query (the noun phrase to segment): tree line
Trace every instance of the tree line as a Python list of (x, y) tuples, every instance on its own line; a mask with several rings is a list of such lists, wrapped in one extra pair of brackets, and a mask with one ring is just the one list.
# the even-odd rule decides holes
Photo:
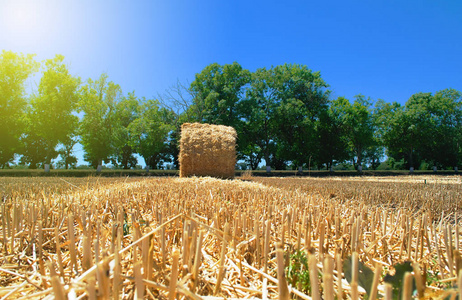
[[(356, 169), (365, 167), (375, 169), (386, 161), (386, 167), (396, 169), (426, 169), (434, 166), (446, 169), (457, 167), (462, 159), (462, 93), (452, 88), (432, 93), (416, 93), (403, 105), (396, 102), (390, 103), (380, 99), (374, 100), (360, 94), (351, 100), (344, 97), (331, 99), (329, 86), (322, 78), (320, 72), (312, 72), (306, 65), (284, 64), (251, 72), (237, 63), (221, 65), (214, 62), (195, 75), (194, 81), (187, 85), (179, 83), (153, 99), (138, 97), (135, 92), (123, 93), (121, 87), (103, 73), (99, 78), (84, 80), (71, 74), (62, 54), (41, 62), (34, 61), (34, 56), (2, 51), (0, 58), (0, 167), (7, 168), (19, 157), (19, 163), (35, 169), (59, 157), (58, 167), (75, 168), (77, 161), (73, 149), (78, 142), (83, 146), (85, 162), (94, 168), (105, 162), (124, 169), (136, 167), (137, 161), (135, 154), (141, 155), (150, 168), (160, 168), (171, 162), (177, 168), (178, 146), (181, 125), (185, 122), (199, 122), (233, 126), (238, 134), (237, 155), (244, 168), (256, 169), (265, 161), (268, 169), (307, 168), (329, 169), (342, 164), (351, 164)], [(39, 71), (41, 75), (37, 88), (31, 93), (26, 93), (26, 80)]]

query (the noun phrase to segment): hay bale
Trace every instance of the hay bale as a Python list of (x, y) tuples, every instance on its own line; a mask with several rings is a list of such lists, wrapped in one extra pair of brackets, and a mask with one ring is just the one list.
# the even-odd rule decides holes
[(221, 178), (234, 178), (235, 173), (236, 153), (236, 142), (237, 134), (234, 128), (228, 126), (193, 123), (184, 123), (181, 128), (180, 151), (179, 155), (180, 173), (180, 177), (197, 176), (209, 176)]

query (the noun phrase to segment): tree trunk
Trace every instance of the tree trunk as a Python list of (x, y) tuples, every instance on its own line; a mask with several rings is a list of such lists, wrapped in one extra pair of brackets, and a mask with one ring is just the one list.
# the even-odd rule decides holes
[[(268, 149), (266, 149), (265, 154), (266, 171), (267, 173), (271, 172), (271, 168), (269, 158), (269, 153)], [(267, 146), (268, 148), (268, 145)]]
[(257, 159), (254, 160), (250, 162), (251, 168), (252, 170), (256, 170), (258, 167), (258, 163), (259, 163)]
[(411, 145), (410, 153), (409, 157), (409, 161), (410, 167), (414, 167), (413, 156), (413, 146)]
[(363, 149), (359, 148), (357, 150), (357, 164), (358, 170), (359, 172), (359, 170), (360, 165), (362, 169), (362, 150)]
[(70, 156), (71, 152), (70, 154), (71, 151), (66, 148), (68, 147), (65, 147), (66, 158), (65, 159), (65, 169), (67, 170), (69, 169), (69, 165), (68, 160)]
[(98, 161), (97, 169), (97, 173), (100, 173), (102, 170), (102, 161), (100, 158)]

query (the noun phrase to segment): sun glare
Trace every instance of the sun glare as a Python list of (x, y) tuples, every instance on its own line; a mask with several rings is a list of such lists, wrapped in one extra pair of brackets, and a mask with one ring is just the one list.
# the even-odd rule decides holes
[(54, 19), (52, 7), (49, 2), (43, 1), (39, 1), (9, 0), (0, 5), (3, 27), (9, 38), (9, 43), (20, 44), (28, 44), (44, 42), (54, 34), (55, 29), (53, 25), (53, 21)]

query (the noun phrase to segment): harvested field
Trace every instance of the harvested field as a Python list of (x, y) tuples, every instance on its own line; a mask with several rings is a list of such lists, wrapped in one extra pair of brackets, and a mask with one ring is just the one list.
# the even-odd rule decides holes
[(349, 177), (315, 178), (303, 177), (287, 179), (273, 178), (252, 177), (252, 180), (272, 186), (289, 190), (298, 190), (313, 195), (318, 195), (324, 198), (334, 200), (339, 203), (350, 202), (358, 202), (371, 208), (375, 206), (392, 209), (405, 209), (415, 214), (425, 213), (431, 215), (431, 220), (449, 219), (457, 214), (462, 215), (462, 181), (460, 176), (399, 176), (397, 177)]
[(433, 298), (457, 293), (457, 282), (461, 282), (462, 261), (460, 257), (461, 242), (459, 237), (461, 208), (461, 185), (438, 183), (402, 183), (391, 181), (358, 181), (354, 179), (268, 178), (251, 178), (245, 181), (193, 177), (136, 179), (68, 178), (7, 178), (0, 183), (1, 202), (0, 261), (0, 298), (35, 299), (98, 299), (230, 299), (234, 298), (283, 299), (332, 299), (336, 298), (354, 299), (379, 295), (404, 295), (403, 299), (410, 299), (413, 287), (411, 278), (415, 278), (415, 295), (425, 298)]
[(136, 178), (124, 177), (115, 178), (99, 177), (29, 177), (25, 178), (17, 177), (2, 177), (0, 180), (0, 194), (3, 198), (12, 199), (34, 198), (44, 194), (45, 195), (55, 195), (67, 193), (84, 189), (91, 189), (97, 187), (101, 187), (105, 185), (137, 180)]

